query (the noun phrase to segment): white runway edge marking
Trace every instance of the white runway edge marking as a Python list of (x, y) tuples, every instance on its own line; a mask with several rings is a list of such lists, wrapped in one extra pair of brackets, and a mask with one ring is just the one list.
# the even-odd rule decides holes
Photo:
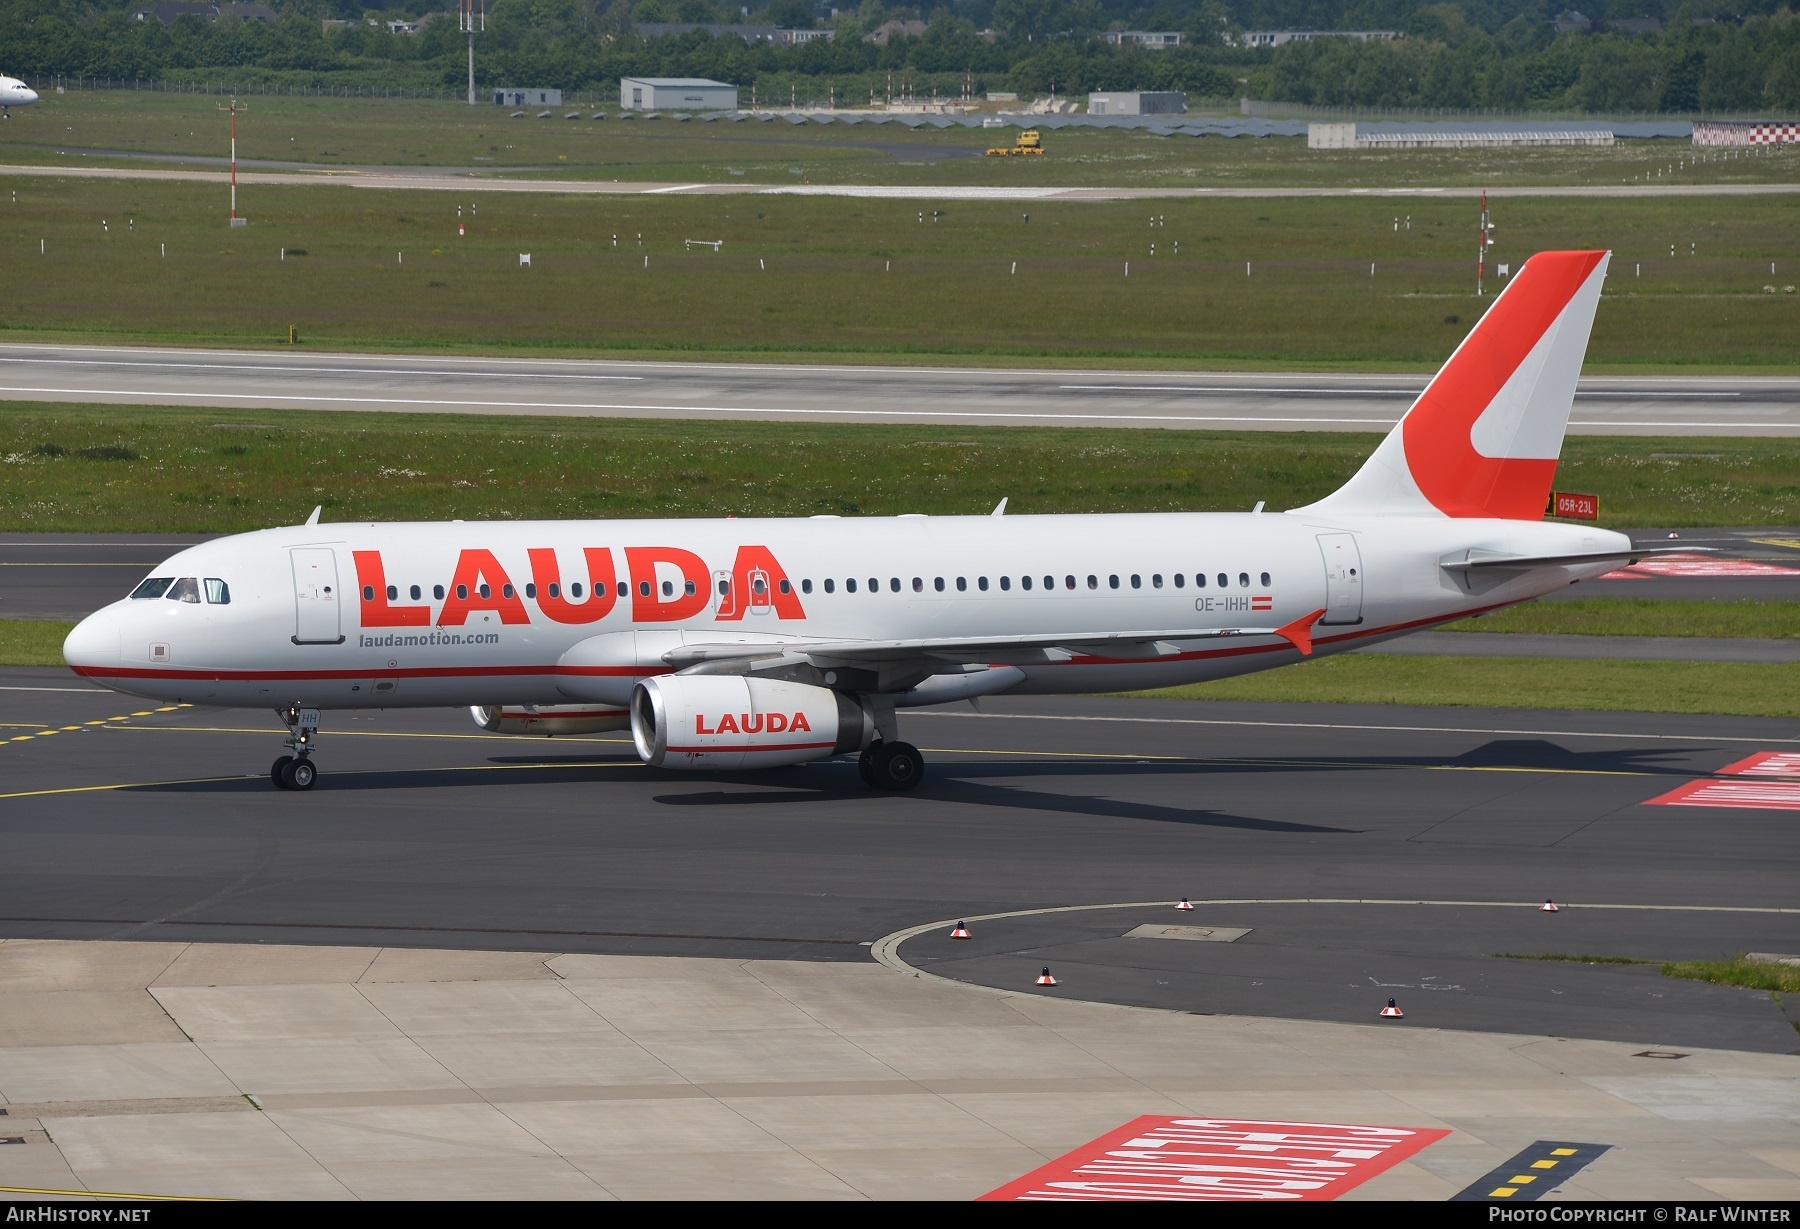
[(642, 381), (646, 376), (628, 375), (487, 371), (460, 369), (451, 373), (421, 369), (408, 370), (367, 367), (332, 367), (316, 365), (288, 366), (246, 363), (237, 364), (188, 362), (107, 360), (82, 358), (45, 358), (13, 357), (0, 351), (0, 363), (30, 364), (85, 367), (131, 367), (173, 371), (210, 371), (415, 376), (439, 376), (450, 373), (458, 378), (532, 379)]
[[(1209, 386), (1089, 385), (1058, 385), (1062, 391), (1137, 391), (1213, 393), (1258, 393), (1281, 396), (1312, 395), (1335, 396), (1417, 396), (1422, 389), (1394, 389), (1372, 388), (1345, 389), (1300, 387), (1277, 389), (1248, 386)], [(1578, 398), (1687, 399), (1742, 397), (1740, 392), (1605, 391), (1578, 391), (1574, 395)]]
[[(935, 921), (903, 929), (880, 938), (871, 945), (871, 954), (877, 962), (897, 971), (908, 972), (969, 989), (984, 990), (1011, 996), (1019, 991), (981, 985), (944, 977), (906, 963), (897, 952), (906, 940), (933, 931), (946, 931), (954, 925), (1032, 916), (1134, 908), (1168, 908), (1172, 902), (1159, 900), (1143, 902), (1122, 902), (1014, 910)], [(1344, 905), (1523, 908), (1540, 908), (1539, 902), (1333, 898), (1196, 898), (1192, 902), (1197, 908), (1212, 906), (1276, 905)], [(1642, 904), (1562, 904), (1558, 909), (1772, 914), (1777, 915), (1800, 914), (1800, 908), (1770, 907)], [(1147, 1010), (1181, 1010), (1151, 1008)]]
[(1112, 723), (1137, 723), (1260, 728), (1340, 730), (1385, 732), (1414, 732), (1552, 736), (1597, 738), (1758, 743), (1800, 743), (1800, 738), (1768, 736), (1751, 737), (1692, 734), (1666, 734), (1465, 727), (1433, 727), (1310, 722), (1283, 722), (1190, 718), (1086, 716), (986, 713), (919, 709), (908, 715), (980, 719)]
[(689, 412), (719, 414), (818, 416), (832, 418), (855, 417), (962, 419), (1016, 419), (1030, 421), (1069, 420), (1175, 422), (1268, 422), (1323, 423), (1391, 427), (1390, 420), (1306, 417), (1285, 418), (1261, 416), (1192, 416), (1141, 414), (1040, 414), (994, 411), (860, 410), (605, 403), (500, 401), (289, 395), (254, 392), (230, 393), (154, 393), (131, 390), (0, 386), (0, 393), (105, 396), (136, 398), (152, 402), (182, 402), (197, 398), (235, 402), (276, 401), (318, 404), (376, 405), (414, 405), (428, 407), (655, 412)]

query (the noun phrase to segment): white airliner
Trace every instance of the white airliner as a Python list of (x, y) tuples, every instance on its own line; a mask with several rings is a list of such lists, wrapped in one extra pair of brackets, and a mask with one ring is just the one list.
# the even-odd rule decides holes
[(738, 770), (854, 755), (871, 787), (908, 790), (922, 779), (921, 753), (900, 739), (895, 710), (991, 695), (1127, 691), (1222, 678), (1336, 653), (1535, 598), (1649, 553), (1618, 532), (1542, 520), (1609, 256), (1605, 251), (1545, 252), (1530, 259), (1360, 471), (1323, 501), (1278, 513), (1003, 516), (943, 517), (317, 524), (273, 529), (214, 540), (174, 555), (131, 593), (78, 624), (63, 649), (77, 674), (116, 690), (166, 701), (275, 709), (290, 734), (269, 776), (280, 788), (309, 789), (321, 710), (469, 705), (480, 727), (505, 734), (576, 734), (630, 728), (640, 758), (661, 768)]
[(30, 105), (39, 101), (39, 95), (22, 81), (13, 77), (0, 75), (0, 118), (10, 118), (10, 107)]

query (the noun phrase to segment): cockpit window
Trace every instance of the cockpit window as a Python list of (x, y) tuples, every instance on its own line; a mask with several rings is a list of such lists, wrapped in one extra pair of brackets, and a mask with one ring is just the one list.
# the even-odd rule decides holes
[(218, 578), (205, 578), (203, 583), (206, 601), (211, 604), (229, 604), (231, 599), (229, 587), (226, 582)]
[(188, 603), (197, 604), (201, 601), (199, 586), (196, 578), (179, 578), (169, 589), (165, 596), (169, 600), (177, 600)]
[(129, 596), (133, 599), (153, 599), (162, 597), (173, 582), (173, 578), (161, 577), (152, 577), (144, 580)]

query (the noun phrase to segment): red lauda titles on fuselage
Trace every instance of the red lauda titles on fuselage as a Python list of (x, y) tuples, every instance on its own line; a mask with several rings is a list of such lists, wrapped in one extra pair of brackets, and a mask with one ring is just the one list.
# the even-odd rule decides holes
[[(473, 613), (491, 613), (506, 625), (532, 623), (528, 600), (551, 622), (576, 625), (598, 622), (614, 611), (621, 596), (629, 596), (632, 623), (662, 623), (688, 620), (705, 611), (712, 597), (710, 571), (699, 555), (679, 547), (623, 547), (628, 581), (618, 581), (612, 548), (587, 546), (582, 550), (586, 579), (565, 580), (554, 548), (529, 548), (526, 553), (534, 596), (527, 600), (491, 550), (462, 549), (436, 620), (429, 603), (404, 604), (390, 597), (385, 565), (380, 551), (352, 551), (358, 585), (361, 622), (363, 627), (462, 626)], [(801, 600), (772, 552), (762, 545), (739, 546), (728, 587), (720, 597), (716, 620), (739, 621), (749, 612), (771, 612), (781, 619), (805, 619)]]
[(697, 713), (695, 719), (695, 735), (713, 735), (729, 733), (751, 734), (793, 732), (811, 732), (812, 728), (803, 711), (789, 714), (773, 712), (767, 713), (722, 714), (714, 727), (708, 728), (706, 716)]

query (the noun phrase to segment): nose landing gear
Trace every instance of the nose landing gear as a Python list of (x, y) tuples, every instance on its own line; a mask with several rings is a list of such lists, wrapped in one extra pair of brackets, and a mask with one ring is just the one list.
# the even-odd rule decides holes
[(270, 780), (277, 788), (303, 791), (311, 789), (319, 773), (311, 759), (320, 719), (319, 710), (291, 705), (284, 709), (277, 710), (277, 714), (289, 728), (289, 735), (284, 744), (293, 750), (293, 754), (280, 756), (270, 767)]

